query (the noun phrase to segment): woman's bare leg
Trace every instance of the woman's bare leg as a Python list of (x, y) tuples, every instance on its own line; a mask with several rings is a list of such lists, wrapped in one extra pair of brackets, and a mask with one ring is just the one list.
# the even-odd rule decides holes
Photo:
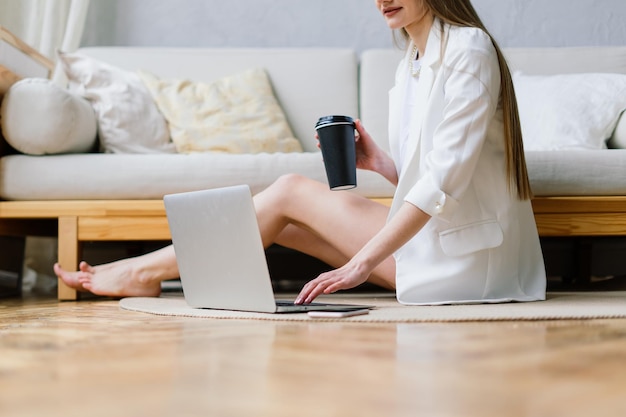
[[(263, 243), (266, 248), (275, 243), (309, 254), (335, 267), (343, 266), (372, 237), (384, 226), (388, 211), (387, 207), (350, 193), (330, 191), (327, 185), (296, 175), (286, 175), (255, 196), (254, 201)], [(144, 255), (94, 267), (82, 261), (78, 272), (68, 272), (56, 264), (54, 268), (56, 275), (72, 288), (106, 296), (159, 296), (161, 281), (178, 277), (179, 273), (173, 246), (169, 246)], [(395, 288), (395, 262), (389, 258), (373, 271), (370, 282), (389, 288)]]
[[(385, 206), (352, 193), (332, 191), (326, 185), (298, 175), (288, 175), (282, 177), (264, 191), (255, 196), (255, 206), (262, 238), (266, 248), (274, 242), (318, 258), (334, 267), (340, 267), (355, 255), (385, 224), (389, 209)], [(386, 288), (395, 288), (395, 261), (391, 256), (378, 266), (370, 277), (369, 281)]]
[[(289, 224), (285, 229), (278, 237), (275, 243), (296, 250), (314, 257), (335, 268), (339, 268), (348, 262), (352, 258), (345, 255), (337, 249), (333, 247), (323, 240), (312, 233)], [(395, 260), (391, 257), (386, 260), (374, 270), (368, 281), (372, 283), (387, 289), (395, 289)]]

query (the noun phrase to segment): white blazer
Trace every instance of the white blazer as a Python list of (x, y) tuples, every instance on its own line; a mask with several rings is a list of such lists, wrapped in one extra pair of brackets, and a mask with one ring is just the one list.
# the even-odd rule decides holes
[[(514, 188), (507, 188), (503, 118), (500, 97), (500, 75), (496, 52), (490, 37), (483, 30), (443, 25), (436, 18), (421, 63), (421, 72), (415, 96), (419, 111), (412, 115), (405, 167), (399, 174), (399, 181), (390, 213), (391, 219), (405, 200), (432, 216), (420, 232), (395, 253), (397, 296), (399, 302), (407, 304), (437, 304), (545, 300), (545, 267), (530, 201), (518, 201)], [(396, 72), (396, 84), (390, 92), (389, 134), (393, 160), (398, 161), (397, 150), (409, 73), (410, 45)]]

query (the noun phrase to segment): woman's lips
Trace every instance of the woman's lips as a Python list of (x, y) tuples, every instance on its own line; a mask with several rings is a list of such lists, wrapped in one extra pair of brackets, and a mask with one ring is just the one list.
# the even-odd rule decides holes
[(386, 17), (390, 17), (394, 15), (399, 11), (401, 10), (401, 7), (393, 7), (395, 8), (391, 8), (385, 9), (383, 11), (383, 15)]

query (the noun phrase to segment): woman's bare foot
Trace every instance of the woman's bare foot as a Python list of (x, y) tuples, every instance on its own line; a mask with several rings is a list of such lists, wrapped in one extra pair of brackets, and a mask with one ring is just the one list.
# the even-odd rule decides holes
[(72, 272), (64, 270), (58, 263), (55, 263), (53, 267), (54, 271), (58, 278), (59, 278), (69, 287), (82, 292), (86, 292), (87, 290), (83, 288), (82, 284), (80, 283), (79, 276), (83, 272), (79, 271), (81, 270)]
[(161, 292), (161, 281), (179, 277), (178, 267), (173, 246), (169, 245), (153, 252), (133, 258), (126, 259), (94, 267), (83, 261), (79, 266), (79, 270), (75, 272), (66, 271), (55, 263), (54, 270), (58, 277), (71, 287), (81, 291), (88, 291), (98, 295), (114, 297), (139, 296), (149, 297), (154, 296), (159, 296)]
[(56, 263), (53, 270), (67, 285), (80, 291), (88, 291), (97, 295), (114, 297), (137, 296), (151, 297), (160, 295), (161, 291), (160, 280), (149, 280), (142, 272), (140, 258), (132, 258), (98, 266), (92, 266), (85, 262), (81, 262), (77, 272), (69, 272), (64, 270)]

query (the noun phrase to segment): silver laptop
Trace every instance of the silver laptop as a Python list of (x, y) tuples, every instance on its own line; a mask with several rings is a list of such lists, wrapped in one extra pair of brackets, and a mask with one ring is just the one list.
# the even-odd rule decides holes
[(191, 307), (273, 313), (290, 313), (312, 311), (349, 311), (371, 307), (359, 305), (313, 303), (305, 305), (294, 305), (293, 301), (275, 300), (250, 189), (247, 185), (236, 186), (209, 190), (166, 195), (164, 201), (173, 244), (176, 255), (185, 300)]

